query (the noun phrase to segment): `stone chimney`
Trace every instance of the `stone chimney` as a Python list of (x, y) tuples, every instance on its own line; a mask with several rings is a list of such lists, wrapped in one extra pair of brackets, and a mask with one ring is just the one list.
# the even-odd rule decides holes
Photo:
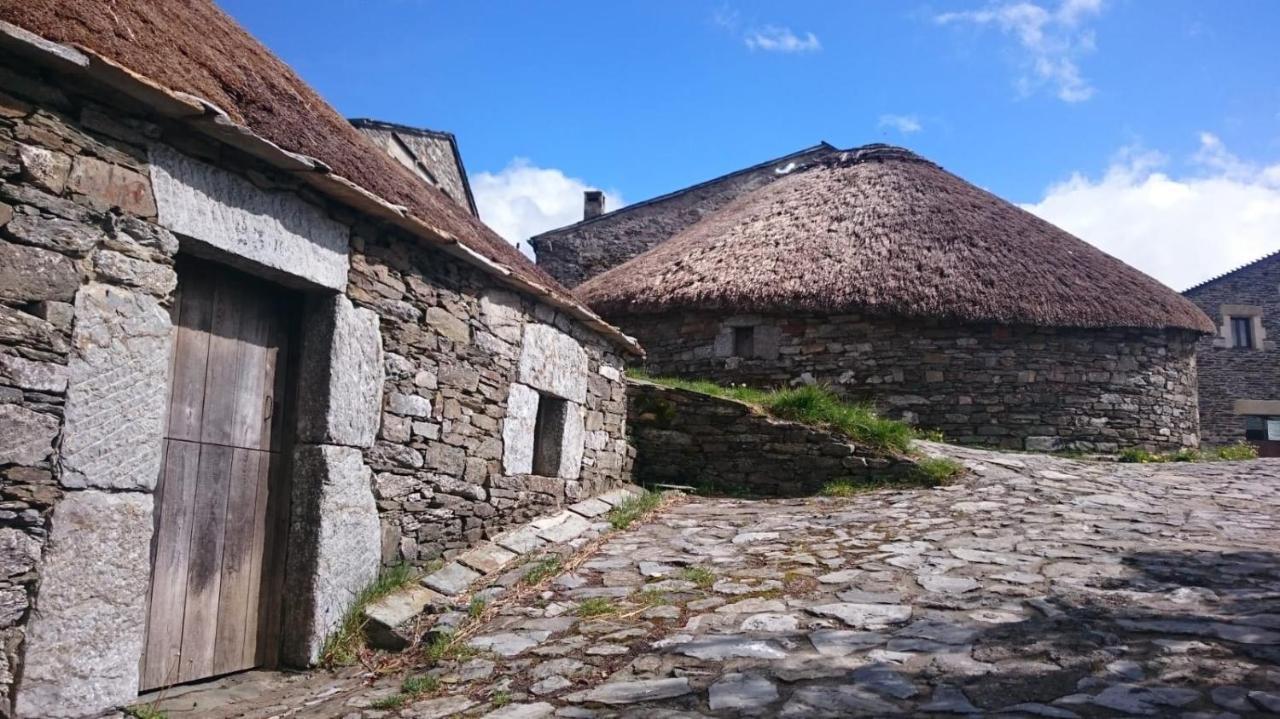
[(597, 190), (586, 190), (584, 193), (584, 212), (583, 219), (588, 220), (601, 215), (605, 213), (605, 197), (603, 191)]

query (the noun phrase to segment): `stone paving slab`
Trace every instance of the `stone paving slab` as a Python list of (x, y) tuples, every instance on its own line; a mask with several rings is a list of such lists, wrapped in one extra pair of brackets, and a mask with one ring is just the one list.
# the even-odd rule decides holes
[[(1187, 719), (1272, 716), (1280, 707), (1280, 460), (1184, 465), (1117, 465), (1026, 454), (1009, 455), (927, 444), (971, 466), (972, 474), (945, 488), (874, 492), (846, 499), (747, 500), (690, 498), (647, 524), (611, 535), (585, 560), (532, 594), (498, 607), (471, 641), (483, 654), (419, 670), (437, 675), (443, 687), (428, 707), (468, 704), (459, 716), (476, 717), (504, 709), (582, 718), (967, 716), (1091, 718), (1148, 716)], [(398, 686), (401, 677), (383, 677), (327, 695), (280, 697), (281, 705), (309, 707), (298, 717), (407, 718), (421, 715), (419, 704), (392, 711), (369, 709), (370, 702)]]

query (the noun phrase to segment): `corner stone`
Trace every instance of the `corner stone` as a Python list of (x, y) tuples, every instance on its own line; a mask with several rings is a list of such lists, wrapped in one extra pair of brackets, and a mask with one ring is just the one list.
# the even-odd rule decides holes
[(28, 631), (25, 666), (16, 704), (18, 716), (61, 718), (95, 715), (112, 707), (129, 704), (137, 697), (138, 667), (143, 648), (152, 527), (152, 497), (147, 493), (69, 492), (53, 511), (40, 587)]
[(311, 390), (302, 394), (299, 411), (299, 436), (303, 441), (366, 448), (373, 446), (380, 420), (384, 374), (383, 352), (378, 315), (371, 310), (355, 308), (346, 297), (340, 295), (318, 301), (309, 307), (305, 321), (299, 384)]
[(295, 451), (293, 504), (287, 567), (286, 590), (291, 599), (285, 613), (285, 660), (297, 665), (307, 665), (317, 660), (325, 637), (337, 625), (360, 592), (376, 579), (381, 558), (381, 528), (371, 488), (371, 471), (364, 465), (361, 452), (354, 448), (323, 445), (301, 445)]

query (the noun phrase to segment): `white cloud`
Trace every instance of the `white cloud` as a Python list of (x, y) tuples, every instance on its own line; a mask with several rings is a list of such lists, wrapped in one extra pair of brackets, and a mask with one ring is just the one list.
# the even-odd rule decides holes
[(1084, 23), (1101, 13), (1103, 0), (1061, 0), (1055, 10), (1027, 1), (994, 4), (980, 10), (941, 13), (933, 18), (939, 24), (969, 24), (981, 27), (994, 26), (1007, 35), (1015, 37), (1024, 54), (1021, 60), (1022, 70), (1016, 84), (1020, 92), (1028, 95), (1044, 85), (1053, 88), (1058, 98), (1071, 103), (1088, 100), (1096, 90), (1082, 75), (1077, 63), (1079, 57), (1095, 49), (1094, 33)]
[(918, 118), (914, 115), (904, 115), (886, 114), (880, 116), (878, 124), (879, 128), (890, 128), (895, 130), (904, 135), (915, 133), (922, 130), (922, 125)]
[(790, 28), (775, 26), (765, 26), (758, 29), (749, 31), (743, 39), (749, 49), (769, 52), (792, 53), (814, 52), (822, 48), (819, 40), (813, 32), (806, 32), (801, 36), (794, 33)]
[[(567, 176), (560, 169), (536, 167), (527, 158), (515, 158), (498, 173), (482, 172), (470, 176), (471, 185), (481, 219), (505, 239), (519, 246), (522, 251), (531, 255), (531, 250), (524, 241), (533, 235), (580, 221), (583, 217), (583, 192), (594, 187), (580, 179)], [(618, 191), (606, 191), (606, 210), (621, 208), (625, 203)]]
[(1165, 283), (1180, 290), (1280, 249), (1280, 162), (1267, 166), (1246, 162), (1230, 153), (1216, 136), (1202, 132), (1199, 151), (1190, 159), (1196, 170), (1180, 178), (1162, 170), (1168, 159), (1158, 153), (1127, 149), (1117, 155), (1101, 178), (1093, 179), (1077, 173), (1065, 181), (1050, 187), (1040, 202), (1022, 206)]

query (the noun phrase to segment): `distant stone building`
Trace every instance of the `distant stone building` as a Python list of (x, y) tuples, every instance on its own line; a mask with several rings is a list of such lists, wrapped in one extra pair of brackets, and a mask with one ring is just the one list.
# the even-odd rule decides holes
[(1217, 332), (1201, 339), (1198, 347), (1201, 437), (1208, 443), (1223, 444), (1246, 440), (1256, 443), (1267, 456), (1280, 456), (1280, 252), (1276, 252), (1231, 272), (1194, 286), (1183, 293), (1213, 319)]
[(582, 284), (575, 293), (642, 343), (648, 353), (644, 366), (653, 373), (770, 386), (819, 382), (850, 398), (872, 402), (888, 415), (940, 430), (951, 440), (1033, 449), (1073, 448), (1107, 450), (1133, 445), (1166, 449), (1198, 445), (1195, 344), (1215, 326), (1194, 304), (1149, 277), (1037, 217), (900, 148), (874, 145), (824, 156), (744, 195), (650, 250)]
[(718, 210), (739, 196), (763, 186), (836, 151), (832, 145), (822, 142), (817, 145), (667, 194), (627, 206), (612, 212), (605, 212), (603, 193), (594, 190), (586, 192), (584, 198), (584, 218), (581, 222), (534, 236), (529, 242), (536, 252), (538, 265), (566, 286), (572, 287), (644, 252)]
[(640, 350), (474, 217), (458, 175), (395, 163), (211, 2), (182, 0), (26, 0), (0, 4), (0, 498), (0, 716), (59, 718), (117, 715), (140, 691), (255, 667), (312, 663), (352, 602), (386, 564), (454, 557), (517, 524), (618, 486), (629, 473), (623, 358)]
[(452, 133), (412, 127), (370, 119), (351, 119), (351, 123), (398, 162), (428, 184), (439, 189), (477, 218), (478, 212), (456, 138)]

